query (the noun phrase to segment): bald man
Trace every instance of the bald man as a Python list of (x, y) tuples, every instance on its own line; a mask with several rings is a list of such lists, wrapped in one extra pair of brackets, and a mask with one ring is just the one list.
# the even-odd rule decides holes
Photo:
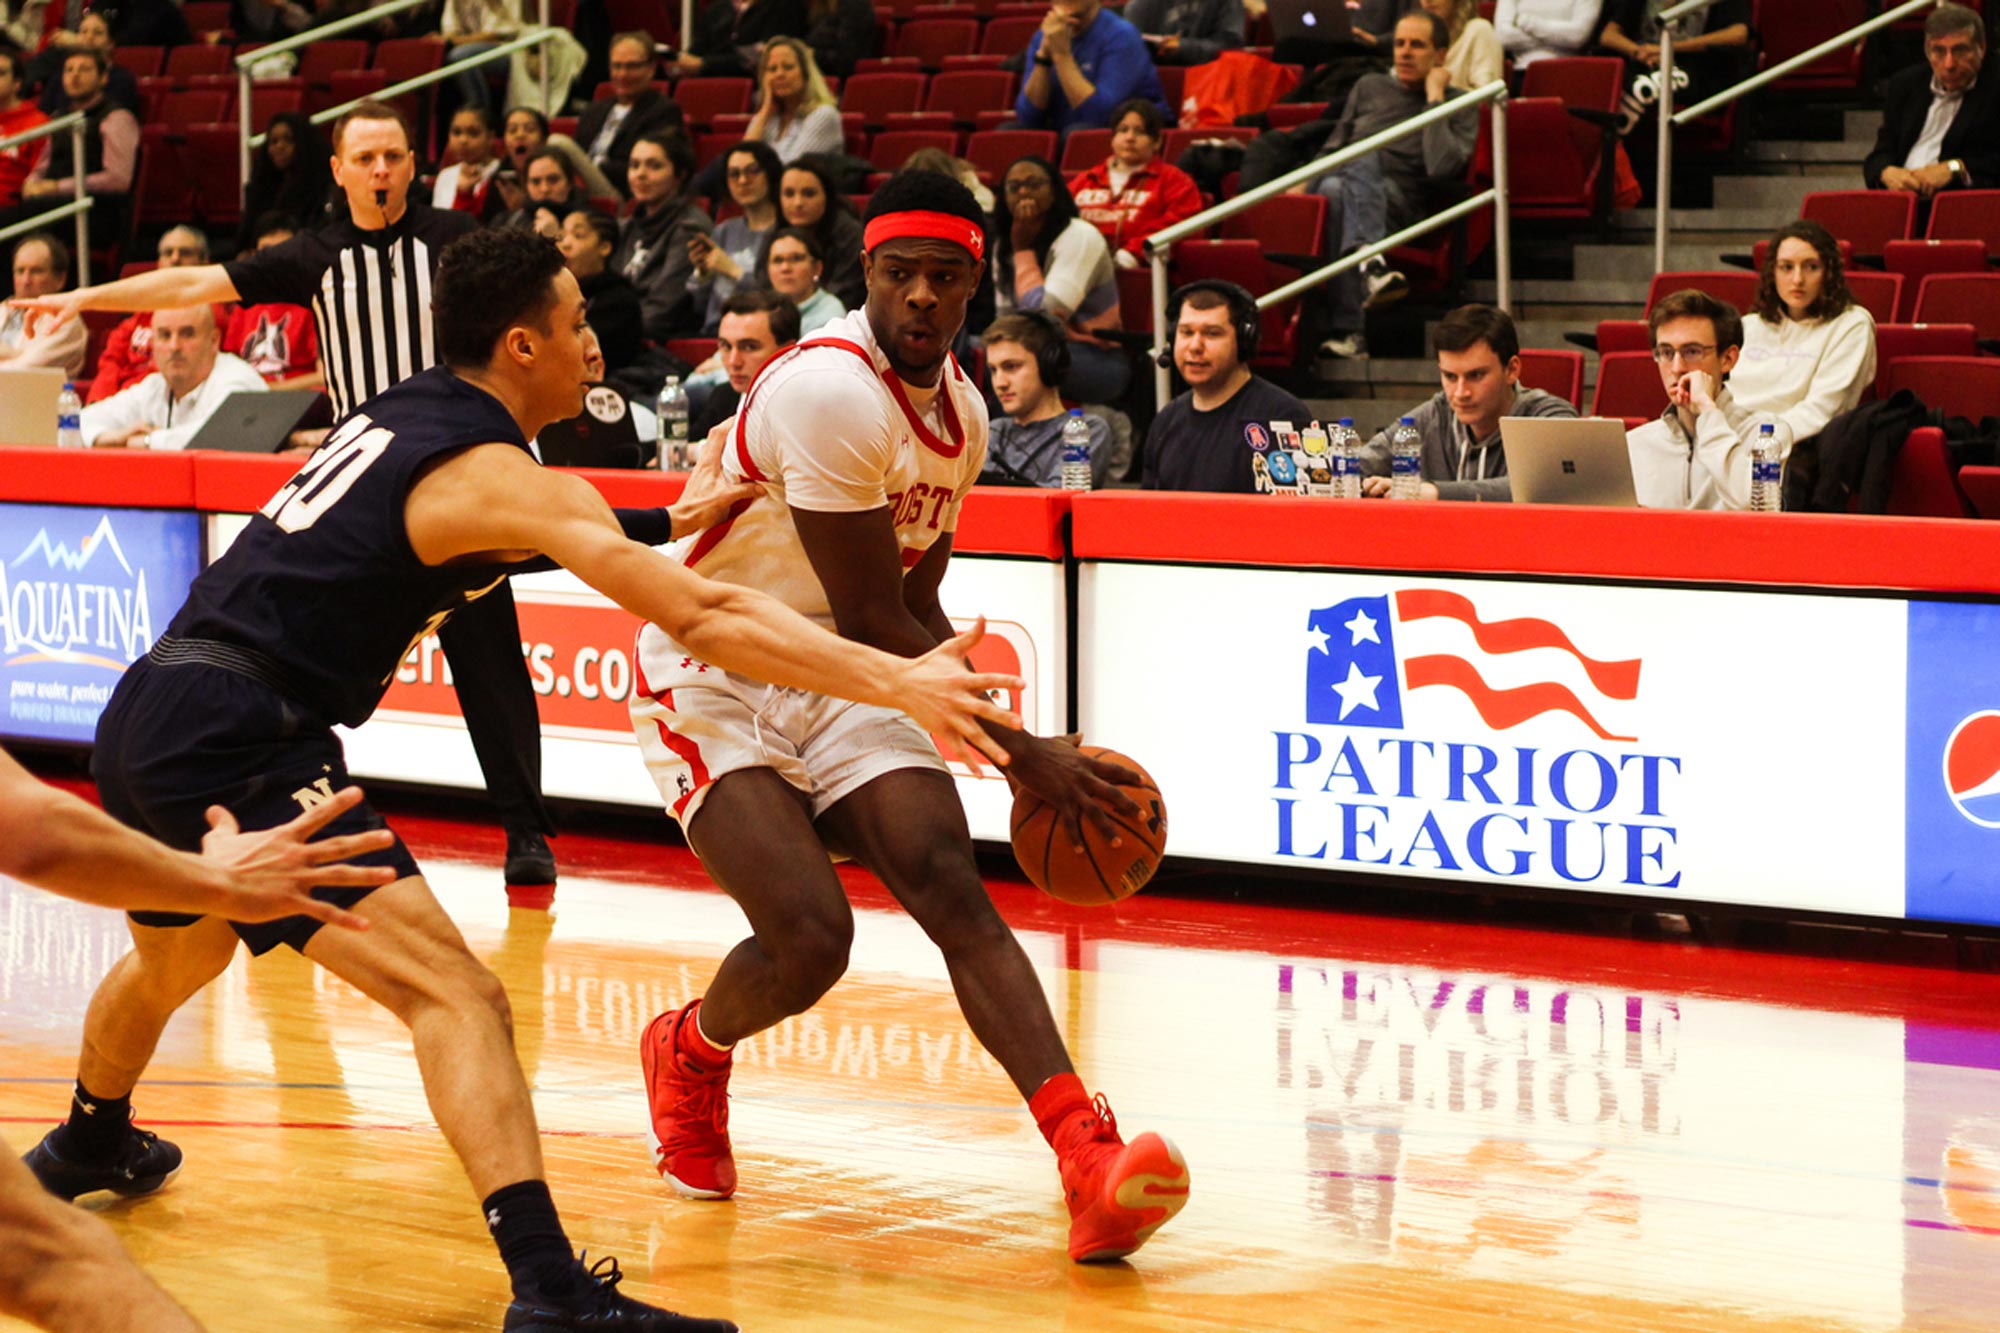
[(220, 335), (213, 307), (202, 304), (153, 311), (151, 331), (152, 372), (136, 384), (85, 408), (80, 425), (85, 445), (97, 448), (184, 449), (205, 420), (233, 391), (266, 392), (264, 378), (241, 358), (220, 352)]
[[(99, 402), (126, 388), (134, 386), (154, 371), (150, 351), (152, 311), (140, 311), (129, 316), (114, 327), (102, 350), (85, 397), (86, 404)], [(208, 236), (191, 226), (183, 225), (171, 228), (161, 236), (156, 249), (157, 267), (162, 269), (203, 265), (210, 261)]]

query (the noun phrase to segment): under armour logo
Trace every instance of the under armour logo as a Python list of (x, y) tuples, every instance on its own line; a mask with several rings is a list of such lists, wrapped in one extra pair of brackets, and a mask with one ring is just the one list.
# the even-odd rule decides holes
[(1572, 475), (1577, 472), (1577, 467), (1575, 461), (1566, 459), (1562, 461), (1561, 467), (1563, 473)]
[(490, 1230), (497, 1230), (501, 1222), (501, 1214), (498, 1208), (487, 1209), (486, 1220)]
[(682, 670), (692, 669), (700, 674), (710, 669), (707, 663), (697, 661), (690, 656), (684, 656), (680, 664)]
[(96, 1105), (80, 1098), (76, 1098), (76, 1106), (86, 1115), (94, 1115), (98, 1109)]

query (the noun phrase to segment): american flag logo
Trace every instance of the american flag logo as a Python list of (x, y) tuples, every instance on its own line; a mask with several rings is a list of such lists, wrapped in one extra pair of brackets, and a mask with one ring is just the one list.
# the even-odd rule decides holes
[[(1615, 734), (1599, 720), (1636, 698), (1642, 659), (1602, 660), (1585, 654), (1559, 624), (1535, 617), (1484, 621), (1468, 596), (1440, 589), (1408, 589), (1381, 596), (1353, 598), (1309, 613), (1305, 695), (1306, 721), (1313, 724), (1400, 729), (1404, 724), (1404, 694), (1428, 688), (1448, 689), (1466, 697), (1488, 727), (1502, 732), (1549, 713), (1568, 714), (1602, 741), (1633, 742), (1636, 736)], [(1534, 650), (1552, 650), (1575, 663), (1578, 688), (1552, 677), (1547, 653), (1521, 658)]]

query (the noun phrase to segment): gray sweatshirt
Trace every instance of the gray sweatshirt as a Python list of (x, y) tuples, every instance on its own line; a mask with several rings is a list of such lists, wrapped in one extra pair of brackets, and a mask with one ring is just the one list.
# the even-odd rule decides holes
[[(1509, 501), (1512, 496), (1498, 430), (1483, 440), (1472, 441), (1468, 428), (1458, 421), (1442, 390), (1410, 413), (1421, 438), (1420, 479), (1435, 484), (1442, 500)], [(1538, 389), (1519, 388), (1513, 406), (1503, 415), (1515, 417), (1573, 418), (1579, 415), (1568, 401)], [(1386, 476), (1391, 474), (1390, 426), (1364, 444), (1360, 458), (1363, 475)]]
[[(1425, 182), (1452, 179), (1464, 174), (1477, 142), (1480, 116), (1476, 107), (1433, 123), (1417, 135), (1401, 139), (1378, 151), (1383, 176), (1397, 187), (1407, 205), (1418, 203)], [(1335, 128), (1320, 151), (1327, 154), (1415, 117), (1430, 108), (1423, 84), (1409, 89), (1390, 74), (1368, 74), (1354, 84)], [(1462, 89), (1451, 88), (1445, 94), (1447, 100), (1462, 96)]]

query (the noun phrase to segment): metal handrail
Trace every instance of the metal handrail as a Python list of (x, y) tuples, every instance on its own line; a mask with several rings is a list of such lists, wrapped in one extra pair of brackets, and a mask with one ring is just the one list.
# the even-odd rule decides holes
[[(1438, 123), (1490, 102), (1504, 103), (1508, 96), (1505, 80), (1495, 80), (1296, 169), (1148, 236), (1144, 244), (1152, 267), (1154, 348), (1155, 361), (1170, 349), (1166, 327), (1167, 269), (1172, 245), (1242, 211)], [(1260, 310), (1326, 281), (1410, 239), (1492, 203), (1496, 212), (1497, 303), (1502, 310), (1509, 309), (1511, 292), (1511, 250), (1508, 170), (1504, 113), (1492, 117), (1494, 140), (1494, 187), (1399, 232), (1257, 298)], [(1168, 368), (1161, 366), (1156, 373), (1157, 402), (1165, 404), (1171, 385)]]
[(0, 229), (0, 242), (43, 228), (52, 221), (75, 216), (75, 258), (77, 287), (90, 286), (88, 223), (87, 215), (95, 203), (85, 192), (85, 155), (83, 138), (87, 118), (83, 112), (76, 111), (48, 121), (31, 129), (0, 139), (0, 152), (22, 144), (68, 132), (71, 143), (73, 201)]
[(1688, 0), (1661, 13), (1661, 61), (1656, 188), (1655, 272), (1666, 268), (1672, 179), (1672, 126), (1688, 124), (1794, 71), (1921, 10), (1939, 5), (1944, 0), (1909, 0), (1865, 21), (1678, 112), (1673, 109), (1673, 41), (1671, 20), (1711, 5), (1717, 0)]
[(395, 13), (429, 4), (432, 0), (387, 0), (382, 3), (349, 17), (313, 27), (287, 38), (257, 46), (254, 50), (234, 56), (234, 64), (240, 72), (254, 64), (275, 55), (285, 54), (335, 34), (371, 24), (379, 19)]
[[(308, 120), (315, 125), (333, 122), (365, 101), (383, 101), (456, 77), (460, 74), (551, 40), (559, 30), (543, 23), (520, 37), (498, 45), (470, 59), (443, 65), (436, 69), (314, 113)], [(239, 73), (240, 190), (246, 199), (253, 149), (262, 145), (267, 136), (251, 130), (249, 75), (244, 71)], [(545, 106), (549, 62), (545, 57), (542, 63)], [(546, 12), (548, 0), (541, 0), (541, 7)]]

